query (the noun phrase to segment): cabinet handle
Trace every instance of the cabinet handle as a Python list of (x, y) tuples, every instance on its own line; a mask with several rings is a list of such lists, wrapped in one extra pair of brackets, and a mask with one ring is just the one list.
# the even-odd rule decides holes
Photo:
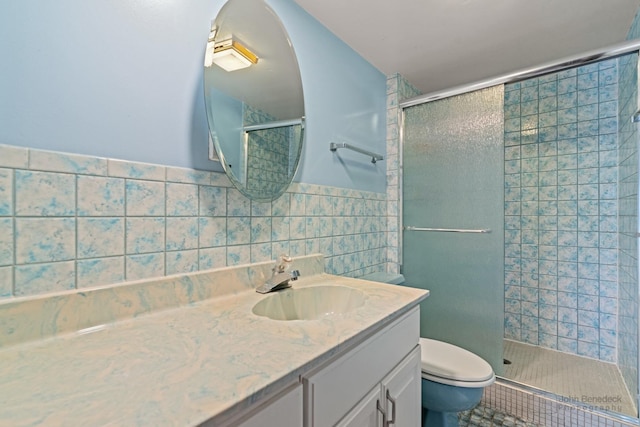
[(396, 423), (396, 401), (395, 399), (391, 397), (389, 390), (387, 388), (386, 392), (386, 396), (387, 400), (391, 402), (392, 406), (392, 413), (390, 421), (389, 419), (386, 425), (388, 426)]
[(387, 415), (385, 410), (380, 403), (380, 400), (377, 400), (377, 410), (382, 414), (383, 426), (386, 427), (387, 427), (388, 424), (387, 419)]

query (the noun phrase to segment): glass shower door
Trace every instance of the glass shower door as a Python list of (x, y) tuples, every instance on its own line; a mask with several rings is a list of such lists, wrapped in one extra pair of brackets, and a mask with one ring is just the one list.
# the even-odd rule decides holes
[[(503, 85), (406, 108), (404, 112), (403, 139), (403, 219), (402, 271), (409, 286), (429, 289), (431, 293), (421, 306), (421, 335), (455, 344), (474, 352), (489, 362), (497, 374), (501, 374), (503, 359), (504, 275), (503, 128)], [(461, 230), (465, 232), (427, 230), (433, 228)]]

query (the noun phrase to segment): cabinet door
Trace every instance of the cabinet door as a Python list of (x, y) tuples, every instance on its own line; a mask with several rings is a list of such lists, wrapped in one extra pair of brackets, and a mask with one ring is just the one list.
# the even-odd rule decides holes
[(378, 408), (381, 406), (380, 395), (380, 387), (376, 386), (335, 426), (340, 427), (378, 427), (382, 425), (381, 414)]
[(303, 379), (305, 386), (306, 402), (305, 427), (332, 427), (356, 406), (369, 391), (376, 386), (380, 387), (380, 381), (391, 372), (395, 372), (397, 366), (416, 346), (419, 340), (419, 311), (418, 306), (399, 319), (325, 367)]
[(420, 347), (418, 344), (412, 351), (382, 382), (382, 390), (385, 404), (387, 419), (387, 426), (402, 427), (415, 427), (420, 425), (421, 421), (421, 356)]

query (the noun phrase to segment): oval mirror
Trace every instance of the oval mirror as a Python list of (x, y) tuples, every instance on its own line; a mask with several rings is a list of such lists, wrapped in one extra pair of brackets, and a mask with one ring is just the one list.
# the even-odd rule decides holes
[(301, 78), (295, 53), (282, 23), (273, 10), (262, 0), (229, 0), (221, 9), (213, 24), (206, 47), (204, 77), (205, 102), (211, 138), (223, 167), (234, 186), (250, 199), (261, 201), (274, 200), (286, 191), (293, 178), (298, 166), (304, 135), (304, 102)]

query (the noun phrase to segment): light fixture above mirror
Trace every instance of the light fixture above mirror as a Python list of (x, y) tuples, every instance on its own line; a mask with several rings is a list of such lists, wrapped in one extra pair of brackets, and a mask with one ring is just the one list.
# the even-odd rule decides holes
[[(233, 38), (220, 41), (211, 40), (207, 46), (207, 53), (205, 56), (205, 67), (216, 65), (228, 72), (246, 68), (258, 63), (258, 57), (250, 50), (241, 43)], [(215, 30), (211, 32), (216, 33)]]

